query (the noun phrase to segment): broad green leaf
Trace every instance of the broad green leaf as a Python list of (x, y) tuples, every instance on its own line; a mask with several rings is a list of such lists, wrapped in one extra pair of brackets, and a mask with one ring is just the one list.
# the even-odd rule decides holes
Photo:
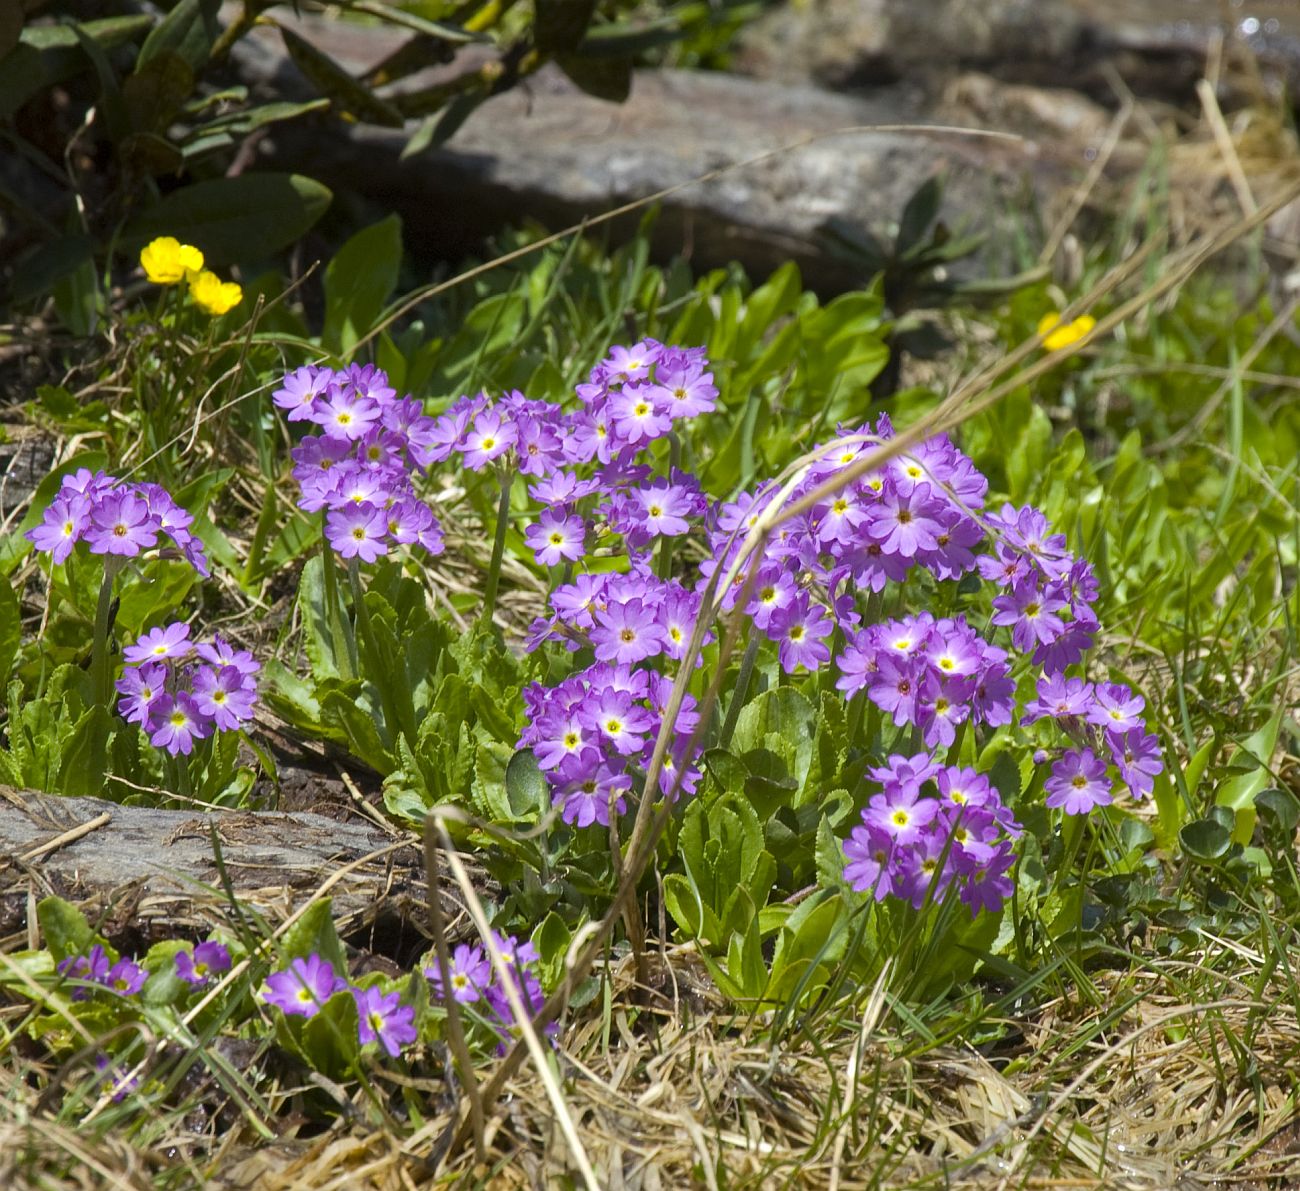
[(533, 35), (537, 49), (544, 54), (566, 53), (575, 49), (582, 41), (596, 9), (596, 0), (535, 0)]
[(286, 932), (281, 941), (279, 951), (283, 966), (287, 968), (293, 959), (306, 959), (313, 954), (318, 954), (332, 965), (337, 976), (346, 978), (348, 974), (345, 956), (334, 925), (331, 898), (322, 898), (312, 903), (297, 922)]
[(86, 954), (95, 940), (90, 925), (82, 912), (63, 899), (52, 896), (42, 899), (37, 906), (37, 917), (46, 946), (57, 963), (70, 956)]
[(1269, 784), (1271, 777), (1269, 768), (1275, 751), (1280, 728), (1286, 708), (1280, 704), (1271, 718), (1228, 756), (1226, 764), (1230, 767), (1237, 763), (1243, 763), (1249, 766), (1247, 771), (1225, 781), (1218, 788), (1215, 798), (1216, 806), (1229, 808), (1236, 813), (1236, 822), (1232, 837), (1236, 842), (1244, 844), (1249, 842), (1255, 823), (1254, 797)]
[(401, 220), (395, 214), (351, 236), (326, 267), (324, 282), (325, 316), (322, 341), (326, 348), (346, 358), (360, 338), (372, 329), (379, 318), (385, 302), (397, 284), (402, 255)]
[(556, 55), (556, 62), (567, 76), (583, 91), (599, 99), (617, 103), (623, 103), (630, 94), (632, 78), (632, 65), (630, 59), (624, 58), (586, 56), (579, 52)]
[(1216, 819), (1207, 818), (1193, 821), (1185, 825), (1179, 832), (1179, 839), (1186, 854), (1198, 861), (1205, 863), (1212, 863), (1222, 858), (1232, 845), (1232, 835), (1228, 828)]
[(7, 688), (9, 677), (19, 650), (21, 639), (21, 609), (18, 597), (10, 583), (0, 583), (0, 688)]
[(389, 102), (379, 97), (326, 54), (286, 27), (281, 26), (280, 32), (289, 55), (305, 76), (329, 98), (340, 112), (371, 123), (387, 127), (401, 128), (404, 122), (403, 114)]
[(332, 193), (320, 183), (295, 174), (251, 173), (197, 182), (174, 191), (128, 225), (120, 240), (121, 250), (132, 255), (156, 236), (179, 235), (200, 248), (211, 265), (224, 265), (266, 257), (296, 241), (320, 218), (332, 200)]
[(550, 787), (530, 749), (516, 751), (508, 763), (505, 776), (506, 793), (514, 816), (518, 819), (540, 818), (550, 803)]

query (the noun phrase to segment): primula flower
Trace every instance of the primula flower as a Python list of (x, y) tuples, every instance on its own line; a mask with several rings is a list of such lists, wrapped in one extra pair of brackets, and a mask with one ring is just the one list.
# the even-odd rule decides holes
[[(481, 947), (462, 943), (456, 946), (450, 958), (449, 973), (449, 983), (453, 999), (462, 1004), (472, 1003), (480, 999), (491, 982), (492, 976), (491, 965)], [(444, 997), (440, 967), (436, 957), (424, 969), (425, 976), (430, 980), (434, 995), (440, 998)]]
[(133, 645), (126, 647), (123, 652), (124, 661), (134, 665), (154, 661), (185, 658), (193, 652), (194, 644), (189, 640), (190, 624), (183, 622), (174, 622), (168, 625), (157, 627), (147, 632)]
[(1111, 785), (1106, 773), (1106, 765), (1089, 749), (1066, 751), (1054, 765), (1044, 787), (1047, 795), (1045, 803), (1048, 808), (1061, 808), (1070, 815), (1086, 814), (1097, 807), (1111, 804)]
[(121, 958), (110, 968), (104, 980), (106, 987), (111, 991), (123, 996), (135, 995), (144, 985), (148, 976), (143, 968), (130, 959)]
[[(67, 957), (56, 965), (56, 970), (59, 974), (72, 979), (99, 984), (103, 984), (107, 981), (112, 964), (101, 944), (94, 944), (85, 956), (80, 955)], [(78, 1001), (89, 999), (95, 990), (81, 986), (72, 991), (71, 1000)]]
[(558, 565), (563, 561), (577, 561), (583, 557), (586, 527), (581, 517), (567, 515), (547, 508), (541, 514), (538, 521), (525, 529), (525, 541), (528, 547), (533, 550), (537, 563), (548, 566)]
[(1135, 727), (1121, 733), (1107, 731), (1105, 739), (1122, 781), (1127, 785), (1133, 797), (1142, 798), (1149, 796), (1154, 788), (1154, 778), (1164, 770), (1158, 737), (1152, 734), (1147, 734), (1142, 727)]
[(663, 632), (656, 620), (653, 610), (647, 609), (641, 599), (631, 599), (625, 602), (610, 605), (608, 609), (596, 613), (590, 635), (596, 658), (602, 661), (631, 664), (661, 653), (664, 647)]
[(413, 1027), (414, 1007), (401, 1004), (398, 992), (383, 994), (377, 986), (363, 989), (353, 989), (353, 995), (357, 1005), (359, 1038), (362, 1045), (378, 1041), (390, 1057), (397, 1057), (404, 1046), (416, 1041), (419, 1032)]
[(1096, 326), (1096, 320), (1092, 315), (1083, 314), (1068, 324), (1061, 325), (1061, 315), (1057, 312), (1053, 311), (1044, 315), (1037, 326), (1037, 334), (1046, 336), (1043, 341), (1043, 347), (1049, 352), (1059, 350), (1083, 339)]
[(1089, 722), (1100, 727), (1111, 733), (1123, 734), (1142, 726), (1141, 714), (1145, 705), (1144, 699), (1121, 684), (1105, 683), (1096, 688), (1093, 705), (1088, 714)]
[(471, 470), (477, 471), (502, 455), (514, 445), (517, 439), (517, 428), (511, 423), (504, 420), (500, 414), (494, 411), (485, 411), (476, 418), (472, 427), (464, 436), (463, 463)]
[(86, 539), (92, 553), (131, 557), (156, 544), (160, 523), (151, 512), (147, 501), (127, 489), (113, 491), (103, 497), (92, 509)]
[(275, 1006), (287, 1015), (314, 1016), (334, 994), (347, 988), (347, 981), (336, 974), (331, 964), (315, 952), (304, 959), (295, 957), (289, 968), (268, 977), (262, 991), (262, 999), (267, 1003)]
[(333, 372), (327, 368), (307, 365), (285, 375), (282, 386), (271, 394), (273, 402), (278, 408), (286, 410), (288, 421), (313, 420), (313, 411), (316, 400), (324, 395), (333, 378)]
[(1093, 685), (1078, 677), (1067, 677), (1061, 674), (1051, 674), (1039, 679), (1036, 699), (1027, 704), (1020, 722), (1028, 725), (1044, 717), (1063, 720), (1090, 718), (1094, 703)]
[(381, 415), (380, 406), (372, 399), (359, 393), (356, 389), (334, 386), (326, 390), (324, 394), (316, 399), (311, 409), (311, 420), (320, 425), (327, 436), (354, 441), (363, 438), (379, 420)]
[(177, 976), (183, 981), (195, 987), (205, 985), (212, 977), (228, 971), (231, 966), (231, 957), (227, 947), (215, 941), (207, 941), (197, 945), (192, 952), (188, 950), (178, 952), (175, 957), (175, 967)]
[(51, 502), (46, 510), (41, 524), (29, 531), (26, 535), (38, 551), (50, 552), (54, 564), (61, 564), (69, 557), (76, 543), (87, 527), (91, 503), (86, 497), (73, 493), (61, 494)]
[(235, 666), (202, 666), (195, 670), (192, 680), (192, 690), (194, 702), (201, 714), (213, 720), (218, 729), (224, 731), (237, 731), (247, 722), (252, 719), (256, 690), (247, 685), (245, 677)]
[(779, 661), (786, 673), (794, 673), (801, 665), (813, 672), (830, 659), (830, 650), (823, 640), (834, 631), (834, 624), (821, 605), (811, 603), (806, 596), (798, 596), (791, 604), (774, 615), (769, 624), (769, 635), (773, 635), (780, 642)]
[(326, 517), (325, 532), (330, 545), (344, 560), (357, 557), (368, 563), (387, 553), (385, 538), (387, 527), (383, 512), (367, 502), (330, 510)]
[(162, 662), (151, 662), (137, 667), (126, 667), (122, 677), (114, 683), (117, 691), (123, 696), (119, 704), (119, 710), (127, 723), (134, 723), (144, 727), (154, 704), (164, 693), (168, 669)]
[(200, 308), (213, 317), (223, 315), (238, 305), (242, 301), (243, 295), (242, 289), (236, 282), (224, 282), (215, 274), (205, 269), (189, 276), (189, 293), (191, 298)]
[(182, 244), (173, 237), (159, 237), (147, 244), (140, 253), (140, 262), (150, 283), (162, 285), (172, 285), (185, 280), (188, 275), (203, 270), (204, 256), (199, 249), (191, 245)]
[(139, 1089), (139, 1078), (130, 1077), (123, 1068), (114, 1066), (107, 1055), (101, 1054), (95, 1058), (95, 1069), (101, 1081), (101, 1089), (104, 1095), (109, 1095), (114, 1102), (121, 1102), (129, 1093)]
[(173, 756), (180, 754), (187, 756), (192, 752), (196, 740), (204, 739), (211, 735), (211, 723), (203, 714), (194, 698), (185, 691), (174, 695), (165, 693), (153, 702), (145, 726), (154, 747), (163, 748)]

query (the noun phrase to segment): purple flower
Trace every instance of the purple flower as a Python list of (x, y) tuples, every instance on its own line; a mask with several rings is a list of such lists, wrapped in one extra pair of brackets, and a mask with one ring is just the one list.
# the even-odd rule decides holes
[[(453, 999), (460, 1003), (471, 1003), (480, 999), (490, 984), (492, 977), (491, 965), (481, 947), (462, 943), (456, 946), (450, 959), (449, 972), (449, 982)], [(431, 982), (434, 995), (440, 998), (444, 997), (440, 968), (436, 958), (424, 968), (424, 974)]]
[(123, 652), (124, 660), (130, 664), (185, 658), (193, 651), (195, 645), (189, 640), (190, 624), (183, 622), (174, 622), (169, 625), (152, 629), (139, 638), (134, 645), (126, 647)]
[(86, 530), (89, 520), (90, 502), (86, 497), (73, 493), (59, 493), (46, 510), (41, 524), (28, 531), (25, 535), (38, 551), (50, 552), (53, 564), (61, 564), (69, 557), (76, 543)]
[(358, 558), (368, 563), (387, 553), (388, 549), (385, 539), (387, 526), (383, 512), (370, 504), (365, 502), (331, 510), (326, 514), (325, 533), (331, 547), (344, 559)]
[(913, 843), (939, 811), (939, 805), (934, 799), (921, 796), (919, 790), (912, 786), (893, 786), (872, 797), (862, 816), (864, 824), (884, 833), (899, 847)]
[(1090, 717), (1093, 708), (1094, 698), (1092, 685), (1079, 678), (1057, 674), (1040, 677), (1037, 688), (1037, 698), (1026, 705), (1021, 723), (1030, 724), (1043, 717), (1058, 719), (1082, 719)]
[(525, 542), (533, 550), (537, 563), (548, 566), (559, 565), (562, 560), (578, 561), (584, 554), (585, 523), (579, 516), (566, 516), (561, 512), (548, 509), (543, 511), (535, 524), (528, 526), (525, 532)]
[(944, 505), (932, 498), (929, 484), (919, 484), (907, 495), (886, 492), (878, 502), (870, 507), (866, 526), (868, 535), (880, 544), (886, 552), (910, 559), (922, 551), (934, 551), (937, 546), (937, 537), (944, 530), (937, 517)]
[(606, 828), (609, 824), (611, 805), (616, 813), (624, 813), (628, 807), (623, 795), (631, 789), (631, 779), (625, 774), (615, 772), (603, 766), (592, 772), (582, 772), (580, 763), (561, 766), (557, 772), (560, 783), (556, 788), (556, 800), (561, 804), (561, 818), (567, 823), (583, 828), (595, 822)]
[(146, 500), (128, 490), (114, 490), (100, 499), (90, 513), (90, 525), (85, 537), (92, 553), (109, 554), (128, 557), (138, 555), (142, 550), (155, 545), (160, 527)]
[(609, 411), (614, 430), (622, 441), (630, 446), (646, 443), (667, 433), (671, 429), (672, 417), (658, 408), (651, 386), (629, 386), (610, 398)]
[(1164, 769), (1159, 740), (1155, 735), (1145, 733), (1141, 727), (1133, 727), (1122, 733), (1107, 731), (1106, 742), (1117, 767), (1122, 781), (1126, 784), (1134, 797), (1141, 798), (1149, 796), (1154, 788), (1154, 778)]
[(282, 387), (272, 392), (272, 400), (277, 407), (287, 411), (288, 421), (313, 420), (313, 409), (316, 399), (324, 394), (333, 377), (332, 371), (326, 367), (304, 366), (285, 376)]
[(1065, 631), (1065, 625), (1059, 613), (1067, 607), (1065, 601), (1040, 588), (1037, 579), (1032, 576), (1017, 583), (1010, 595), (996, 597), (993, 601), (993, 625), (1012, 626), (1012, 640), (1019, 650), (1028, 651), (1041, 644), (1051, 644)]
[[(111, 963), (101, 944), (94, 944), (85, 956), (70, 956), (59, 962), (55, 968), (58, 973), (68, 978), (102, 985), (107, 981), (111, 967)], [(71, 997), (74, 1001), (87, 1000), (93, 993), (93, 989), (82, 987), (73, 990)]]
[(168, 672), (165, 663), (151, 662), (139, 667), (126, 667), (122, 677), (115, 684), (117, 690), (123, 697), (119, 705), (119, 710), (127, 722), (144, 726), (154, 704), (165, 692), (165, 686)]
[(336, 974), (331, 964), (314, 952), (307, 959), (295, 958), (288, 969), (267, 977), (262, 993), (263, 1001), (279, 1008), (286, 1015), (314, 1016), (334, 994), (347, 988), (347, 981)]
[(211, 642), (202, 642), (195, 645), (198, 658), (217, 666), (232, 666), (247, 678), (253, 678), (261, 669), (261, 665), (249, 651), (235, 649), (219, 635), (214, 635)]
[(390, 1057), (397, 1057), (404, 1046), (416, 1041), (419, 1032), (413, 1027), (414, 1007), (401, 1004), (398, 992), (383, 994), (377, 986), (363, 989), (353, 989), (353, 995), (357, 1005), (359, 1038), (362, 1045), (378, 1041)]
[(1122, 684), (1107, 683), (1099, 686), (1095, 691), (1094, 704), (1088, 714), (1089, 722), (1103, 728), (1109, 733), (1125, 734), (1136, 728), (1141, 728), (1143, 723), (1141, 715), (1145, 705), (1144, 699)]
[(211, 722), (204, 717), (193, 697), (184, 691), (173, 695), (165, 693), (153, 702), (145, 726), (154, 747), (166, 749), (172, 756), (182, 754), (187, 756), (192, 752), (195, 740), (207, 738), (211, 733)]
[(590, 635), (596, 658), (602, 661), (630, 664), (658, 655), (664, 648), (663, 634), (652, 610), (648, 610), (641, 599), (630, 599), (625, 602), (611, 605), (605, 610), (596, 613)]
[(129, 1077), (123, 1068), (113, 1066), (107, 1055), (101, 1054), (95, 1058), (95, 1069), (101, 1081), (101, 1088), (103, 1093), (110, 1096), (114, 1102), (121, 1102), (129, 1093), (138, 1089), (139, 1078)]
[(704, 371), (705, 365), (698, 361), (669, 368), (662, 364), (656, 368), (655, 382), (650, 390), (659, 405), (674, 419), (692, 417), (715, 409), (718, 390), (713, 383), (713, 373)]
[(228, 971), (231, 966), (231, 957), (227, 947), (215, 941), (207, 941), (197, 945), (192, 952), (188, 950), (178, 952), (175, 957), (176, 974), (183, 981), (196, 987), (204, 985), (214, 976)]
[(513, 423), (503, 420), (502, 415), (494, 410), (488, 410), (479, 414), (472, 427), (464, 436), (463, 461), (466, 467), (477, 472), (510, 449), (517, 440), (517, 430)]
[(893, 836), (878, 826), (864, 822), (853, 829), (844, 845), (846, 860), (844, 876), (849, 886), (861, 892), (872, 892), (875, 900), (882, 901), (891, 891), (891, 885), (887, 877), (887, 870), (893, 854)]
[(195, 704), (202, 715), (213, 720), (221, 731), (237, 731), (252, 718), (257, 689), (249, 686), (243, 674), (234, 665), (217, 667), (201, 666), (195, 669), (192, 680), (192, 691)]
[(362, 395), (355, 389), (340, 388), (328, 389), (324, 396), (318, 397), (311, 408), (310, 419), (321, 426), (326, 436), (354, 441), (363, 437), (381, 417), (381, 407), (368, 397)]
[(629, 755), (640, 751), (644, 743), (644, 734), (655, 723), (650, 713), (634, 703), (632, 696), (624, 691), (608, 690), (584, 702), (579, 712), (580, 722), (599, 733), (620, 754)]
[(132, 960), (122, 957), (109, 970), (104, 980), (106, 987), (118, 994), (124, 996), (133, 995), (141, 990), (147, 979), (147, 972)]
[(1089, 749), (1066, 751), (1054, 765), (1044, 787), (1047, 795), (1045, 802), (1049, 808), (1061, 808), (1069, 815), (1088, 814), (1094, 807), (1109, 805), (1111, 801), (1111, 785), (1106, 772), (1106, 765)]
[(801, 665), (814, 672), (830, 658), (830, 650), (823, 640), (834, 631), (834, 624), (826, 615), (824, 608), (819, 604), (812, 604), (806, 595), (801, 595), (772, 618), (769, 627), (769, 634), (774, 632), (780, 642), (779, 661), (786, 673), (792, 673)]

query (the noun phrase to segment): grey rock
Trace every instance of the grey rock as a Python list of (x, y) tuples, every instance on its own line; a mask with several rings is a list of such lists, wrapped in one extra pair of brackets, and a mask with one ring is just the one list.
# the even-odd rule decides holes
[[(528, 217), (556, 229), (673, 187), (681, 187), (663, 198), (654, 247), (663, 256), (683, 251), (701, 268), (737, 260), (758, 275), (793, 259), (811, 285), (829, 292), (861, 283), (861, 277), (824, 251), (816, 229), (834, 216), (886, 231), (920, 183), (939, 170), (947, 175), (945, 219), (985, 225), (1003, 198), (1032, 190), (1045, 201), (1074, 182), (1085, 163), (1081, 152), (1061, 154), (1059, 146), (915, 128), (870, 132), (872, 125), (936, 125), (915, 89), (894, 86), (864, 98), (831, 94), (814, 86), (781, 84), (718, 74), (666, 70), (637, 74), (629, 101), (617, 106), (584, 95), (557, 70), (545, 69), (522, 86), (477, 108), (447, 146), (399, 159), (411, 131), (345, 125), (332, 121), (281, 128), (265, 143), (269, 165), (307, 171), (329, 184), (354, 190), (404, 214), (409, 246), (445, 258), (471, 250), (500, 225)], [(261, 49), (252, 68), (290, 88), (292, 67)], [(383, 48), (357, 36), (348, 47), (359, 70), (382, 57)], [(622, 219), (616, 235), (635, 226), (639, 212)]]

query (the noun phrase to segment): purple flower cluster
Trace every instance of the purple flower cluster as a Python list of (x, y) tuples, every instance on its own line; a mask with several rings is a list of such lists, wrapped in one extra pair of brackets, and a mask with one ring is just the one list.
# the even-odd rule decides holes
[[(624, 813), (634, 778), (649, 762), (673, 685), (671, 677), (637, 664), (660, 654), (679, 655), (691, 635), (699, 608), (694, 596), (671, 584), (661, 584), (679, 594), (681, 599), (668, 607), (627, 591), (653, 581), (630, 584), (631, 576), (606, 576), (588, 608), (573, 614), (571, 644), (586, 638), (599, 661), (550, 688), (535, 681), (523, 690), (528, 721), (517, 746), (531, 749), (550, 784), (564, 821), (579, 826), (609, 823), (610, 812)], [(661, 792), (694, 794), (700, 776), (680, 745), (666, 754), (660, 777)], [(695, 701), (687, 694), (674, 724), (682, 740), (699, 724)], [(556, 591), (556, 606), (568, 606), (584, 585)]]
[(218, 635), (209, 642), (192, 643), (188, 623), (175, 622), (146, 632), (135, 644), (123, 650), (127, 666), (115, 687), (122, 696), (118, 708), (128, 723), (140, 724), (154, 746), (174, 755), (191, 753), (197, 740), (208, 738), (215, 731), (238, 731), (251, 720), (257, 696), (256, 676), (262, 666), (248, 651), (234, 649)]
[[(449, 974), (450, 997), (460, 1004), (484, 1011), (486, 1023), (501, 1037), (501, 1053), (516, 1031), (515, 1020), (506, 990), (499, 979), (485, 950), (481, 945), (458, 944), (450, 957)], [(521, 942), (514, 936), (506, 936), (494, 931), (493, 941), (505, 964), (509, 979), (523, 1004), (535, 1015), (544, 1004), (545, 995), (532, 966), (539, 959), (532, 942)], [(428, 958), (423, 970), (436, 997), (446, 1000), (439, 964), (435, 955)]]
[(412, 475), (439, 457), (436, 424), (414, 397), (398, 398), (385, 373), (370, 365), (352, 365), (341, 371), (307, 365), (285, 376), (283, 386), (272, 395), (276, 405), (287, 412), (288, 420), (312, 422), (320, 429), (293, 447), (294, 475), (300, 486), (299, 507), (308, 512), (325, 511), (325, 533), (331, 547), (343, 558), (372, 562), (395, 546), (417, 544), (432, 554), (442, 553), (443, 541), (440, 525), (429, 506), (415, 494)]
[(201, 576), (208, 577), (209, 570), (201, 541), (191, 532), (194, 516), (176, 504), (161, 486), (150, 483), (127, 483), (105, 473), (81, 469), (63, 477), (59, 491), (45, 512), (41, 523), (25, 533), (38, 551), (49, 553), (56, 564), (65, 562), (78, 542), (84, 541), (92, 554), (133, 557), (158, 545), (160, 536), (168, 539)]
[(861, 690), (900, 727), (919, 728), (927, 748), (948, 747), (954, 743), (959, 725), (967, 721), (998, 727), (1012, 722), (1015, 705), (1015, 685), (1010, 676), (1006, 651), (982, 639), (962, 616), (938, 620), (924, 613), (864, 628), (848, 635), (847, 644), (835, 660), (841, 676), (835, 686), (849, 696)]
[(1045, 785), (1046, 805), (1075, 816), (1112, 802), (1112, 787), (1107, 761), (1097, 754), (1108, 755), (1120, 778), (1135, 798), (1150, 796), (1163, 765), (1158, 737), (1146, 732), (1142, 716), (1145, 700), (1120, 683), (1095, 684), (1059, 674), (1045, 674), (1038, 682), (1036, 699), (1027, 704), (1020, 722), (1027, 725), (1043, 719), (1053, 721), (1079, 748), (1067, 750), (1054, 764)]
[(871, 893), (879, 901), (892, 894), (919, 909), (928, 897), (941, 902), (953, 886), (973, 915), (981, 909), (998, 910), (1013, 888), (1007, 873), (1014, 861), (1013, 841), (1022, 831), (989, 779), (972, 769), (941, 765), (927, 752), (911, 756), (891, 755), (886, 764), (867, 771), (882, 791), (872, 797), (845, 845), (845, 879), (857, 890)]
[(133, 960), (124, 957), (112, 962), (101, 944), (94, 944), (86, 955), (68, 956), (55, 967), (60, 975), (83, 983), (72, 992), (72, 999), (77, 1001), (89, 999), (96, 991), (96, 985), (121, 996), (130, 996), (139, 992), (148, 977), (146, 971)]
[[(767, 545), (744, 611), (759, 631), (778, 644), (779, 661), (788, 674), (802, 667), (815, 671), (830, 660), (829, 638), (837, 624), (848, 633), (861, 621), (854, 594), (859, 591), (881, 592), (889, 582), (903, 583), (914, 567), (928, 571), (937, 579), (958, 579), (976, 566), (975, 549), (985, 537), (977, 512), (983, 504), (988, 482), (946, 436), (936, 436), (889, 462), (882, 472), (874, 472), (848, 483), (839, 493), (813, 506), (808, 513), (783, 524)], [(717, 506), (709, 539), (709, 557), (700, 566), (699, 588), (703, 590), (715, 572), (730, 573), (747, 533), (774, 497), (777, 488), (769, 485)], [(791, 502), (817, 489), (893, 433), (888, 417), (882, 415), (873, 432), (840, 428), (835, 439), (816, 448), (819, 457), (790, 496)], [(742, 567), (720, 601), (724, 610), (733, 608), (743, 589), (748, 567)]]
[(391, 1057), (397, 1057), (405, 1046), (416, 1041), (418, 1033), (414, 1026), (414, 1007), (400, 1004), (400, 995), (395, 992), (385, 994), (376, 986), (361, 988), (350, 985), (347, 979), (336, 973), (331, 963), (315, 953), (305, 958), (294, 958), (287, 969), (269, 976), (262, 991), (263, 1000), (290, 1016), (314, 1017), (336, 993), (350, 991), (357, 1007), (359, 1040), (362, 1045), (377, 1041)]
[[(429, 459), (434, 462), (458, 453), (467, 468), (478, 471), (494, 461), (508, 459), (520, 473), (542, 479), (545, 485), (574, 483), (574, 477), (562, 469), (588, 463), (616, 466), (671, 431), (674, 421), (714, 409), (717, 393), (702, 348), (683, 349), (647, 339), (628, 347), (615, 347), (576, 390), (583, 408), (566, 415), (558, 404), (528, 399), (515, 390), (492, 403), (484, 394), (462, 398), (437, 419)], [(546, 504), (567, 503), (538, 496)]]

